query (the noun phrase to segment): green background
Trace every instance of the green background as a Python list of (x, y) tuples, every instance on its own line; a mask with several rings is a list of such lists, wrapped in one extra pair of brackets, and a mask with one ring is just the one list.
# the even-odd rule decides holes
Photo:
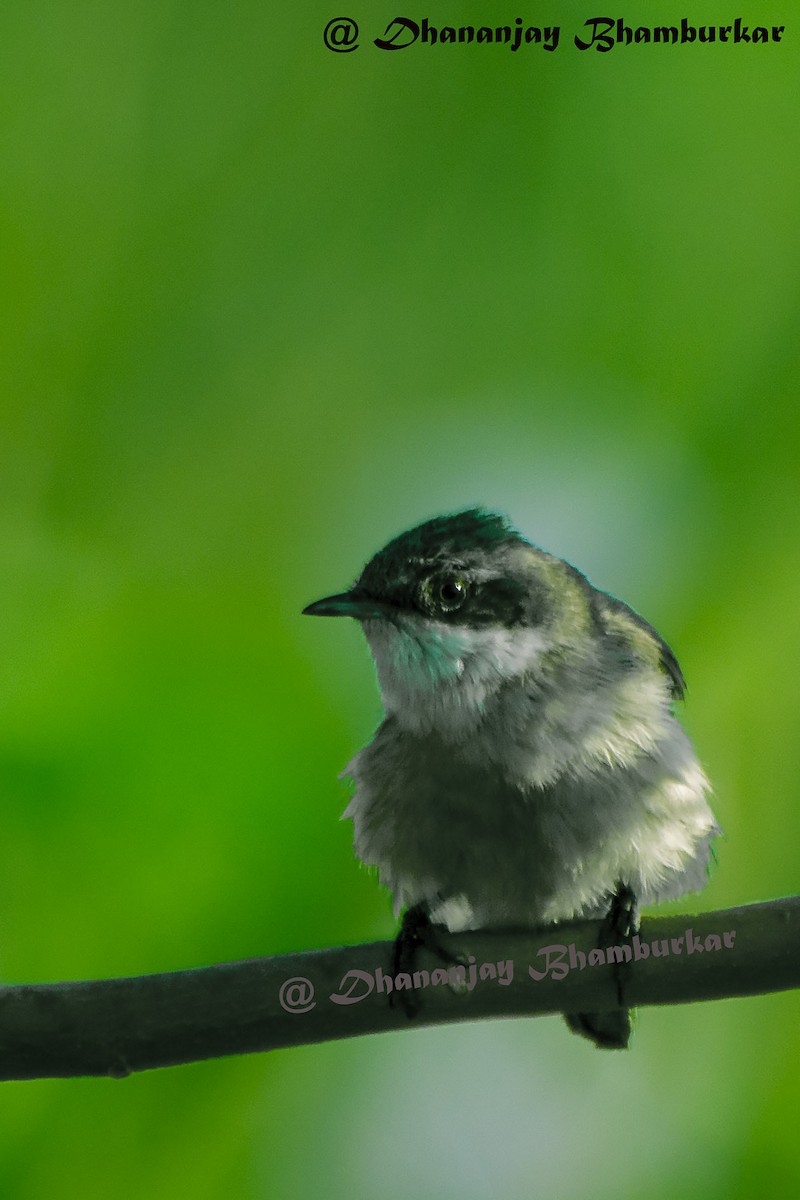
[[(690, 683), (685, 718), (716, 789), (720, 864), (696, 911), (798, 892), (800, 497), (798, 388), (799, 171), (798, 28), (789, 5), (686, 10), (695, 23), (757, 18), (789, 26), (782, 45), (656, 47), (578, 53), (571, 38), (596, 11), (554, 0), (521, 15), (564, 26), (559, 50), (419, 46), (386, 54), (371, 45), (397, 10), (362, 5), (360, 49), (335, 55), (321, 41), (336, 6), (144, 2), (8, 3), (0, 16), (2, 315), (0, 322), (0, 972), (7, 983), (133, 974), (392, 936), (390, 899), (352, 856), (340, 769), (378, 723), (380, 708), (368, 653), (356, 625), (301, 619), (308, 601), (346, 586), (387, 537), (430, 515), (478, 501), (507, 512), (531, 539), (567, 558), (646, 615), (673, 645)], [(0, 1089), (0, 1194), (4, 1197), (353, 1197), (741, 1198), (796, 1195), (799, 1030), (796, 994), (642, 1011), (632, 1053), (601, 1055), (550, 1018), (414, 1031), (148, 1073), (126, 1079), (5, 1083)], [(453, 3), (408, 15), (444, 22), (511, 22), (521, 9)], [(683, 16), (643, 4), (623, 15), (650, 24)]]

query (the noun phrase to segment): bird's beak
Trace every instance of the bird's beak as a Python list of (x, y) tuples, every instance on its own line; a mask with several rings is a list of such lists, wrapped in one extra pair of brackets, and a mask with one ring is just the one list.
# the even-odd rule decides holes
[(304, 615), (331, 616), (350, 616), (356, 619), (380, 618), (386, 615), (386, 606), (375, 600), (357, 591), (351, 591), (323, 598), (309, 605), (302, 610)]

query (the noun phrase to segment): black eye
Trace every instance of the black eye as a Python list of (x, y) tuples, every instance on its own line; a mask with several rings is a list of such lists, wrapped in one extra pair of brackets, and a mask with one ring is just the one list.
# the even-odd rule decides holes
[(462, 580), (448, 580), (441, 583), (439, 587), (438, 596), (439, 600), (445, 605), (449, 607), (453, 607), (459, 605), (465, 597), (466, 590)]
[(431, 577), (423, 586), (423, 592), (429, 608), (435, 611), (447, 613), (455, 611), (463, 605), (467, 595), (467, 585), (461, 577)]

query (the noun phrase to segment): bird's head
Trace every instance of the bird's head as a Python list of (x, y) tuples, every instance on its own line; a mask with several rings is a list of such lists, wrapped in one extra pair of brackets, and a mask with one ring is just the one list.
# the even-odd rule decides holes
[(581, 636), (589, 621), (583, 577), (566, 563), (534, 547), (512, 528), (505, 517), (477, 508), (429, 520), (393, 539), (369, 561), (350, 590), (310, 604), (303, 612), (314, 616), (350, 615), (360, 621), (374, 656), (385, 709), (407, 727), (422, 730), (437, 726), (464, 733), (479, 720), (489, 697), (512, 679), (535, 672), (539, 663), (552, 648)]

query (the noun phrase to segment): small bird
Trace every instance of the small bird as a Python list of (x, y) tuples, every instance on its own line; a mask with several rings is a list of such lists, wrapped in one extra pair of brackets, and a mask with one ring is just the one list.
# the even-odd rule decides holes
[[(476, 508), (431, 519), (393, 539), (369, 561), (350, 590), (318, 601), (303, 611), (311, 615), (348, 615), (360, 621), (375, 661), (385, 716), (374, 737), (345, 768), (356, 788), (344, 815), (354, 821), (356, 854), (393, 893), (396, 914), (406, 909), (397, 947), (420, 942), (424, 926), (443, 926), (449, 931), (536, 927), (576, 918), (606, 918), (615, 934), (635, 931), (637, 907), (700, 889), (706, 881), (712, 839), (720, 832), (708, 803), (709, 783), (672, 708), (686, 687), (675, 656), (654, 628), (623, 602), (594, 587), (574, 566), (528, 542), (502, 515)], [(570, 1027), (603, 1048), (625, 1048), (630, 1038), (630, 1013), (624, 1008), (605, 1013), (565, 1014)]]

